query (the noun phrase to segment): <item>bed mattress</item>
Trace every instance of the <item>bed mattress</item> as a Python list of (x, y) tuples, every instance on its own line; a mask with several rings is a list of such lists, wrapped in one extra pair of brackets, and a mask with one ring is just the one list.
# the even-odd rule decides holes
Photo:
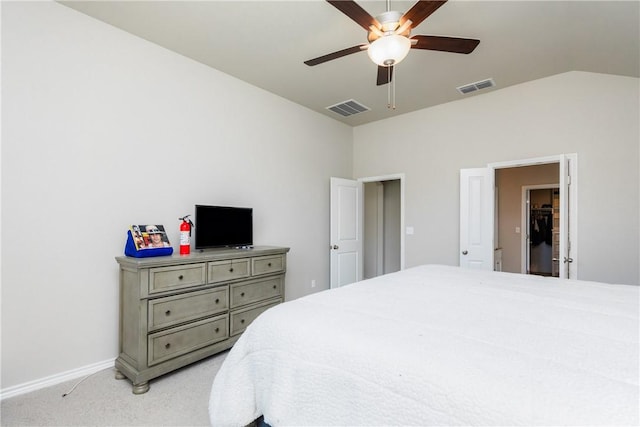
[(269, 425), (639, 425), (639, 287), (472, 270), (449, 266), (425, 265), (311, 295), (269, 309), (253, 322), (233, 347), (214, 380), (209, 405), (211, 423), (215, 426), (243, 426), (262, 415)]

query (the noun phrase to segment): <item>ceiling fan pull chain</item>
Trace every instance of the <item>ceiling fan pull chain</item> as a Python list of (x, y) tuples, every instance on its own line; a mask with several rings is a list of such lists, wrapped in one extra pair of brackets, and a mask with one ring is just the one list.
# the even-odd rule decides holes
[(397, 78), (397, 70), (395, 74), (395, 78), (391, 81), (392, 87), (392, 109), (395, 110), (396, 108), (396, 104), (395, 100), (396, 96), (396, 87), (395, 89)]
[(387, 67), (388, 77), (388, 103), (387, 108), (395, 110), (396, 108), (395, 97), (395, 83), (397, 79), (397, 71), (395, 72), (396, 76), (392, 81), (391, 78), (391, 71), (392, 67)]
[(390, 67), (388, 67), (387, 70), (388, 75), (387, 77), (387, 81), (389, 82), (387, 87), (388, 91), (388, 99), (387, 108), (390, 109), (391, 107), (391, 89), (392, 85), (390, 81), (389, 83), (390, 71)]

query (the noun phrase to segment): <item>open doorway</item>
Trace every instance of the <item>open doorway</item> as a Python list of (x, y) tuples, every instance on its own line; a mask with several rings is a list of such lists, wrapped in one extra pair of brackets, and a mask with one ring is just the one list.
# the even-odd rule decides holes
[(364, 279), (375, 277), (400, 270), (400, 240), (401, 235), (400, 214), (400, 180), (395, 180), (368, 182), (364, 184), (364, 256), (363, 261)]
[(399, 175), (367, 178), (362, 179), (364, 186), (364, 222), (363, 263), (363, 278), (366, 279), (398, 271), (404, 268), (403, 209), (403, 176)]
[(528, 274), (534, 274), (558, 277), (559, 239), (560, 210), (559, 205), (559, 163), (551, 163), (504, 168), (495, 170), (496, 212), (496, 233), (495, 238), (496, 248), (501, 254), (501, 271)]
[[(330, 178), (330, 288), (336, 288), (367, 278), (364, 274), (364, 260), (367, 255), (373, 262), (367, 267), (370, 277), (404, 269), (405, 262), (404, 213), (404, 174), (362, 178), (354, 180), (332, 177)], [(374, 186), (377, 199), (371, 205), (375, 207), (367, 213), (364, 207), (364, 186), (369, 183), (379, 183)], [(364, 224), (366, 220), (374, 217), (377, 231), (365, 238)], [(365, 255), (364, 244), (372, 244), (375, 249), (371, 249)], [(382, 233), (376, 232), (382, 229)]]
[(524, 253), (522, 271), (523, 273), (544, 276), (559, 277), (559, 225), (560, 221), (559, 196), (559, 185), (536, 185), (534, 186), (524, 186), (522, 200), (523, 224), (522, 229), (527, 231), (522, 237)]
[[(459, 262), (461, 267), (488, 270), (502, 269), (502, 271), (521, 272), (516, 268), (521, 262), (522, 253), (517, 243), (522, 233), (522, 225), (517, 222), (520, 215), (515, 214), (515, 222), (505, 221), (505, 214), (499, 211), (504, 202), (504, 193), (496, 183), (500, 178), (500, 171), (504, 169), (525, 170), (530, 167), (553, 165), (560, 171), (554, 174), (559, 183), (559, 278), (578, 278), (577, 249), (577, 214), (578, 210), (577, 199), (577, 154), (562, 154), (556, 156), (494, 163), (490, 163), (487, 168), (460, 169), (460, 249)], [(509, 249), (504, 247), (507, 240), (515, 237), (516, 244)], [(496, 255), (501, 252), (501, 257)]]

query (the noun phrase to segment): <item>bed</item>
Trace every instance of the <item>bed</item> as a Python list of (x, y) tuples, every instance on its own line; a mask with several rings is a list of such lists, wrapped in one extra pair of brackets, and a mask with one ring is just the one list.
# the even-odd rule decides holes
[(609, 284), (463, 269), (449, 266), (425, 265), (300, 298), (269, 309), (250, 325), (227, 356), (214, 381), (209, 402), (210, 420), (213, 426), (245, 426), (261, 416), (268, 425), (321, 425), (325, 426), (366, 425), (639, 425), (639, 286)]

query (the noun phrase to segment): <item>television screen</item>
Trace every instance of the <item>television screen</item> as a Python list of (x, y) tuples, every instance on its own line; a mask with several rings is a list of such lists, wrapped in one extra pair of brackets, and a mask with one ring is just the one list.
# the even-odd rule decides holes
[(231, 207), (200, 205), (195, 205), (195, 223), (194, 232), (196, 249), (203, 249), (221, 247), (240, 247), (253, 245), (253, 237), (252, 208)]

